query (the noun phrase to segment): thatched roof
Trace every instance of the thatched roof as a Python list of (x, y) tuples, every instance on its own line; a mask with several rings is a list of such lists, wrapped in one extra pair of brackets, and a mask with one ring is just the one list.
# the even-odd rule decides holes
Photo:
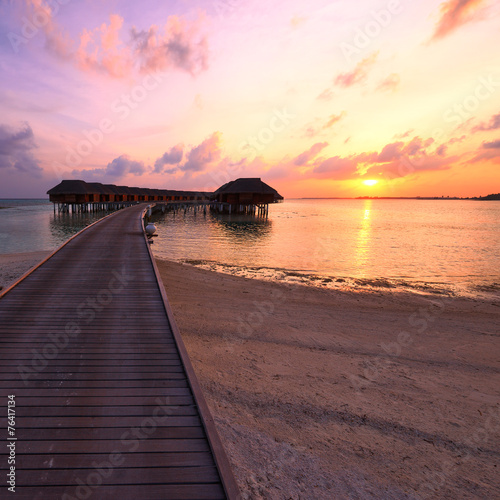
[(60, 195), (67, 194), (76, 195), (95, 194), (99, 194), (102, 192), (95, 187), (81, 180), (62, 180), (61, 183), (49, 190), (46, 194), (53, 195)]
[(87, 183), (90, 188), (93, 189), (92, 193), (102, 194), (106, 195), (115, 194), (114, 192), (109, 185), (104, 185), (100, 183)]
[(214, 195), (225, 194), (253, 193), (258, 194), (273, 194), (277, 200), (284, 198), (273, 188), (264, 182), (259, 178), (240, 178), (236, 180), (228, 182), (215, 191)]
[(85, 195), (89, 194), (108, 195), (127, 195), (150, 196), (183, 196), (204, 195), (209, 196), (213, 193), (205, 192), (168, 190), (164, 189), (154, 189), (123, 186), (118, 186), (111, 184), (105, 184), (94, 182), (86, 182), (82, 180), (63, 180), (61, 183), (49, 190), (46, 194), (53, 195)]

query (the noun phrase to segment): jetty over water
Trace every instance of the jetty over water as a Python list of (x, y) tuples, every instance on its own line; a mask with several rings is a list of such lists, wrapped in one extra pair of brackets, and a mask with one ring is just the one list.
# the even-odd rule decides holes
[[(0, 469), (4, 478), (14, 477), (15, 490), (12, 499), (118, 499), (122, 500), (153, 499), (234, 499), (240, 496), (234, 478), (174, 319), (143, 229), (142, 219), (145, 205), (140, 204), (115, 212), (79, 233), (16, 284), (0, 294), (0, 394), (4, 410), (0, 419), (3, 448), (0, 453)], [(7, 419), (7, 400), (13, 410)], [(8, 458), (13, 458), (14, 476)]]
[(48, 191), (50, 201), (54, 203), (54, 211), (63, 212), (86, 212), (106, 210), (116, 210), (142, 202), (157, 202), (174, 209), (180, 206), (187, 207), (210, 206), (211, 210), (216, 212), (231, 213), (268, 215), (269, 204), (281, 202), (283, 198), (276, 190), (258, 178), (240, 178), (225, 184), (214, 192), (186, 191), (159, 189), (140, 188), (97, 183), (88, 183), (82, 180), (64, 180), (59, 184)]

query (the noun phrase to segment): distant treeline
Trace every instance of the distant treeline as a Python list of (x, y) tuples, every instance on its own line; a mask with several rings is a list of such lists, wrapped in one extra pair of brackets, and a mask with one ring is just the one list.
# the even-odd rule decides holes
[(471, 199), (484, 200), (500, 200), (500, 193), (496, 193), (498, 194), (491, 194), (483, 197), (473, 198)]
[(465, 197), (467, 198), (459, 197), (442, 196), (440, 197), (423, 197), (419, 196), (415, 197), (380, 197), (362, 196), (355, 199), (406, 199), (429, 200), (476, 200), (485, 201), (496, 200), (500, 200), (500, 193), (496, 194), (491, 194), (486, 196), (480, 197)]

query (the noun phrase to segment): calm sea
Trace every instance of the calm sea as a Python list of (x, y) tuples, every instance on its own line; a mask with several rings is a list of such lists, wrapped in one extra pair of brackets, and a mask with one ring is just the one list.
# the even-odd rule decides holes
[(54, 250), (69, 238), (88, 225), (102, 217), (106, 213), (92, 214), (80, 214), (74, 215), (53, 213), (53, 204), (46, 200), (29, 199), (25, 200), (0, 199), (0, 254)]
[[(498, 293), (500, 289), (500, 202), (420, 200), (287, 200), (283, 203), (271, 206), (268, 218), (206, 214), (189, 212), (154, 216), (159, 231), (153, 247), (156, 257), (188, 262), (202, 267), (250, 277), (296, 282), (323, 287), (359, 287), (410, 288), (423, 291), (465, 293)], [(96, 215), (54, 215), (52, 205), (44, 200), (0, 200), (0, 206), (9, 207), (0, 210), (0, 254), (55, 249), (70, 236), (96, 219)]]

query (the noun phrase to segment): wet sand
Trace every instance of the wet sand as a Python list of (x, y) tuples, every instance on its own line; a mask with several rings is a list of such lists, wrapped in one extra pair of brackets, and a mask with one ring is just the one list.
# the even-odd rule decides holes
[(245, 499), (313, 499), (500, 498), (500, 361), (500, 302), (372, 289), (368, 291), (342, 291), (317, 289), (300, 285), (273, 283), (227, 275), (167, 261), (157, 261), (177, 322), (229, 456)]

